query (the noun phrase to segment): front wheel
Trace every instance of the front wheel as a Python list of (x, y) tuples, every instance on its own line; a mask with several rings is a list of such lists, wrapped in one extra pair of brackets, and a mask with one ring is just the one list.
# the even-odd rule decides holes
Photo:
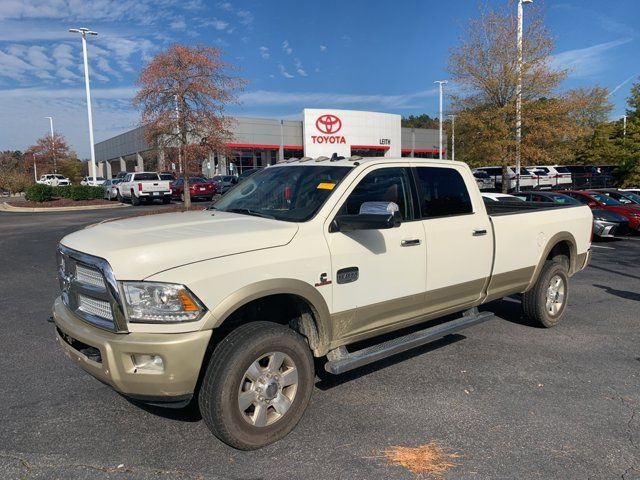
[(253, 450), (270, 444), (286, 436), (296, 425), (302, 417), (311, 396), (315, 377), (311, 352), (302, 336), (285, 326), (269, 322), (252, 322), (239, 327), (228, 335), (214, 350), (207, 367), (199, 394), (200, 411), (205, 422), (213, 434), (228, 445), (243, 450)]
[(544, 327), (549, 328), (557, 325), (564, 315), (568, 299), (568, 280), (567, 265), (565, 261), (560, 261), (550, 260), (545, 263), (534, 286), (528, 291), (523, 294), (522, 304), (524, 313), (526, 317)]

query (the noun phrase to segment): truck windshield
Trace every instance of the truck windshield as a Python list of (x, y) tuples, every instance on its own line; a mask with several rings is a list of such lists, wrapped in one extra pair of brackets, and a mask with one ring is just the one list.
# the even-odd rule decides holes
[(275, 166), (264, 169), (248, 178), (224, 196), (211, 209), (272, 218), (279, 220), (295, 222), (303, 222), (312, 218), (352, 167), (322, 165), (294, 165), (290, 166)]

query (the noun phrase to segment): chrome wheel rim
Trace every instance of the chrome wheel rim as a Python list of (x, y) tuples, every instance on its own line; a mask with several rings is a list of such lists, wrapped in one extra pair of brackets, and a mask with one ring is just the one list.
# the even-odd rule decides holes
[(549, 314), (553, 316), (557, 315), (560, 311), (565, 302), (566, 290), (564, 279), (559, 275), (554, 275), (551, 279), (547, 290), (546, 301), (546, 309)]
[(255, 427), (263, 427), (271, 425), (281, 419), (289, 410), (295, 398), (298, 388), (298, 373), (296, 365), (289, 356), (281, 352), (270, 352), (255, 360), (245, 372), (241, 381), (238, 394), (238, 407), (244, 420)]

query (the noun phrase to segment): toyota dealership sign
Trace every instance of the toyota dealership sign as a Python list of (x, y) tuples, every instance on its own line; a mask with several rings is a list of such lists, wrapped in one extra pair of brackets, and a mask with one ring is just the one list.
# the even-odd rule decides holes
[(372, 112), (328, 109), (305, 109), (303, 126), (304, 130), (304, 151), (306, 156), (314, 157), (323, 156), (330, 156), (334, 153), (347, 157), (351, 155), (352, 148), (359, 150), (373, 150), (384, 153), (385, 157), (401, 157), (401, 119), (400, 115)]

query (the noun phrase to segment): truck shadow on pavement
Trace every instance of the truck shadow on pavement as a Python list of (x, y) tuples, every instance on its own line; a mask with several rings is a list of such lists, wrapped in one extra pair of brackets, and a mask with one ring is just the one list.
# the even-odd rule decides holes
[(177, 409), (150, 405), (130, 398), (123, 395), (123, 398), (127, 400), (130, 404), (151, 414), (160, 417), (181, 422), (198, 422), (202, 419), (197, 401), (197, 395), (194, 395), (194, 398), (186, 407)]
[(479, 311), (488, 311), (494, 313), (496, 317), (509, 322), (533, 328), (544, 328), (541, 327), (524, 316), (522, 309), (522, 304), (520, 296), (511, 296), (503, 299), (494, 301), (479, 307)]
[(593, 284), (593, 286), (602, 289), (607, 293), (618, 297), (635, 301), (640, 301), (640, 293), (633, 292), (629, 291), (615, 289), (611, 287), (603, 285)]
[[(435, 350), (442, 348), (467, 338), (463, 335), (457, 334), (451, 334), (440, 339), (399, 354), (379, 360), (375, 362), (338, 375), (334, 375), (325, 371), (324, 366), (327, 360), (323, 357), (314, 359), (315, 365), (316, 377), (319, 379), (315, 385), (320, 391), (326, 391), (366, 375), (383, 369)], [(392, 337), (383, 336), (381, 337), (376, 337), (376, 341), (385, 341)]]

